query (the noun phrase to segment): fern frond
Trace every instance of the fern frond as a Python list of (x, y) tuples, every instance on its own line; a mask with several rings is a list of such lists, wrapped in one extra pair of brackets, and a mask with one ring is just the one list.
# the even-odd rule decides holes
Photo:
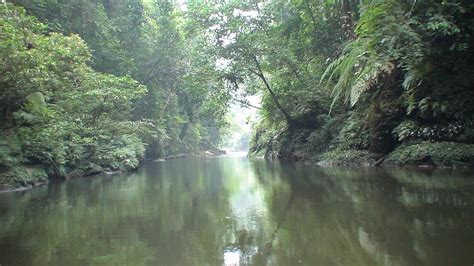
[(325, 79), (327, 80), (326, 85), (328, 87), (332, 84), (334, 84), (331, 95), (333, 98), (330, 109), (331, 110), (336, 102), (342, 97), (344, 97), (344, 103), (352, 102), (351, 89), (361, 74), (365, 73), (365, 65), (367, 62), (367, 42), (363, 39), (359, 39), (345, 46), (343, 55), (332, 62), (326, 69), (323, 74), (320, 83)]
[(415, 88), (419, 86), (421, 82), (421, 78), (413, 71), (407, 71), (405, 75), (404, 80), (402, 84), (403, 87), (406, 91), (410, 91)]
[(376, 85), (379, 78), (381, 74), (385, 73), (386, 74), (390, 74), (393, 70), (395, 66), (391, 63), (374, 60), (373, 61), (369, 61), (356, 79), (353, 85), (350, 90), (351, 92), (351, 96), (350, 101), (351, 107), (355, 105), (358, 101), (361, 94), (365, 92), (369, 89)]
[[(333, 98), (330, 109), (331, 110), (336, 102), (342, 97), (344, 97), (344, 103), (353, 106), (357, 103), (361, 95), (376, 84), (379, 77), (382, 73), (390, 73), (395, 66), (392, 63), (383, 61), (376, 56), (369, 53), (367, 47), (367, 42), (363, 39), (358, 39), (347, 46), (343, 55), (331, 63), (325, 71), (320, 81), (327, 79), (326, 87), (334, 83), (331, 95)], [(334, 80), (336, 76), (337, 80)]]

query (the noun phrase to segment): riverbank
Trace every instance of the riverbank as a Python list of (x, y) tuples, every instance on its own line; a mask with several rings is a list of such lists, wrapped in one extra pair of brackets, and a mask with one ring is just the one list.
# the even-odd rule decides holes
[[(47, 184), (52, 180), (61, 180), (105, 174), (106, 175), (111, 175), (131, 171), (138, 169), (145, 160), (141, 160), (133, 167), (125, 168), (95, 167), (71, 169), (64, 175), (60, 176), (52, 174), (48, 175), (48, 166), (39, 164), (35, 165), (18, 164), (9, 171), (0, 174), (0, 193), (26, 190), (35, 187)], [(158, 159), (153, 159), (157, 161), (162, 161), (190, 157), (201, 157), (210, 158), (220, 156), (227, 154), (226, 151), (218, 149), (212, 149), (194, 153), (180, 153), (180, 154), (164, 156)]]
[(280, 159), (306, 162), (320, 166), (371, 166), (375, 167), (380, 166), (407, 166), (426, 167), (449, 168), (470, 168), (474, 167), (474, 145), (465, 143), (445, 142), (423, 142), (407, 144), (403, 144), (397, 147), (393, 151), (386, 153), (373, 153), (367, 150), (355, 149), (345, 149), (338, 147), (331, 147), (323, 151), (312, 151), (312, 148), (308, 142), (290, 143), (284, 141), (280, 136), (267, 142), (265, 146), (261, 146), (257, 149), (251, 150), (249, 157), (261, 157), (269, 159)]
[[(305, 126), (290, 129), (272, 130), (267, 127), (257, 127), (254, 133), (249, 152), (250, 157), (262, 157), (270, 159), (281, 159), (307, 162), (321, 166), (411, 166), (449, 168), (474, 168), (474, 146), (471, 142), (472, 138), (472, 125), (458, 123), (455, 129), (452, 123), (438, 125), (416, 124), (405, 118), (399, 118), (396, 122), (382, 120), (377, 122), (377, 126), (371, 126), (368, 111), (351, 112), (350, 114), (331, 117), (321, 115), (312, 121), (307, 122)], [(318, 125), (313, 127), (307, 125)]]
[(209, 150), (205, 150), (200, 152), (190, 153), (181, 153), (173, 155), (164, 156), (157, 159), (155, 160), (161, 161), (174, 159), (190, 157), (214, 157), (224, 155), (228, 153), (224, 150), (218, 149), (211, 149)]
[(83, 177), (104, 174), (110, 175), (138, 169), (138, 164), (136, 167), (127, 169), (116, 169), (112, 170), (111, 168), (80, 169), (72, 169), (67, 174), (58, 176), (53, 174), (48, 174), (47, 169), (50, 168), (46, 165), (31, 165), (21, 164), (16, 166), (9, 171), (0, 174), (0, 193), (5, 192), (9, 192), (20, 191), (29, 189), (46, 184), (53, 180), (65, 180), (73, 178)]

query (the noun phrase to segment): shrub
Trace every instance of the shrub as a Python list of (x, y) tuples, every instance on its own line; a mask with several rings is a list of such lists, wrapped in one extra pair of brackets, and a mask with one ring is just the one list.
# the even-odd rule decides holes
[(387, 158), (384, 163), (386, 164), (401, 165), (420, 165), (422, 164), (436, 166), (469, 166), (474, 164), (474, 145), (470, 144), (450, 142), (423, 142), (415, 144), (408, 144), (402, 145), (395, 149)]

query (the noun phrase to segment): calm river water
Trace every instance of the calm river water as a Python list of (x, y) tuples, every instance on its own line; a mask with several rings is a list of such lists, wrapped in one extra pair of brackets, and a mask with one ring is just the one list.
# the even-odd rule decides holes
[(474, 179), (470, 172), (449, 171), (366, 168), (321, 168), (297, 164), (248, 159), (244, 157), (221, 157), (212, 159), (192, 158), (146, 163), (138, 172), (109, 176), (94, 176), (51, 184), (26, 191), (0, 194), (0, 265), (238, 265), (409, 265), (474, 265)]

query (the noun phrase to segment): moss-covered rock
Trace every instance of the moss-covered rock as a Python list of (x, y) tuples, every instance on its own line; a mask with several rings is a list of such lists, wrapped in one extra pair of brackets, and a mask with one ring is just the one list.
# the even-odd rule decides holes
[(318, 165), (323, 166), (348, 165), (364, 165), (368, 166), (374, 164), (379, 156), (377, 154), (371, 153), (366, 150), (348, 149), (334, 149), (315, 156), (313, 157), (313, 161), (317, 162)]
[(436, 166), (446, 167), (459, 166), (470, 166), (474, 165), (474, 144), (470, 144), (451, 142), (420, 142), (422, 143), (410, 144), (404, 144), (398, 147), (388, 155), (384, 163), (390, 165), (413, 165)]

